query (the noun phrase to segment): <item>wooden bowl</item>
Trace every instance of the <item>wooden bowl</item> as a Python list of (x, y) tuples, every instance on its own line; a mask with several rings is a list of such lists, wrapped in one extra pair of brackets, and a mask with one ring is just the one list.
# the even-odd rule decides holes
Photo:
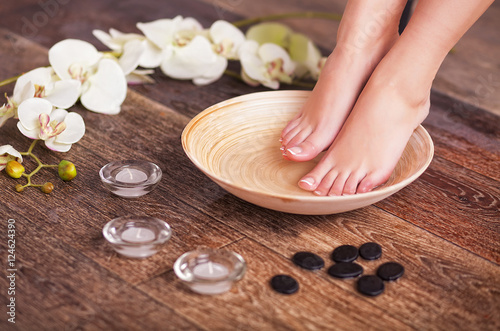
[(206, 109), (191, 120), (182, 132), (182, 145), (187, 155), (194, 164), (210, 178), (227, 191), (242, 199), (265, 208), (291, 213), (313, 215), (340, 213), (370, 205), (393, 194), (409, 184), (421, 175), (432, 161), (434, 147), (431, 138), (425, 129), (421, 126), (416, 129), (409, 141), (402, 156), (389, 180), (383, 185), (368, 193), (345, 196), (323, 197), (301, 189), (297, 185), (298, 181), (317, 164), (322, 155), (308, 162), (297, 162), (284, 160), (281, 155), (279, 138), (282, 130), (288, 122), (300, 109), (309, 95), (310, 91), (272, 91), (249, 94), (237, 97), (221, 102)]

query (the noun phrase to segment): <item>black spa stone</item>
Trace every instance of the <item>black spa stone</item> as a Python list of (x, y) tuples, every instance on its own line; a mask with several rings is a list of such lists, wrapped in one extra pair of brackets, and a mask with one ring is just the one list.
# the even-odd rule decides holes
[(400, 264), (396, 262), (389, 262), (382, 264), (377, 270), (377, 275), (382, 279), (388, 281), (393, 281), (403, 276), (404, 272), (404, 267)]
[(299, 285), (297, 281), (292, 277), (287, 275), (276, 275), (270, 280), (270, 284), (273, 289), (277, 292), (284, 294), (292, 294), (298, 291), (299, 287)]
[(340, 278), (353, 278), (358, 276), (362, 274), (363, 270), (362, 266), (356, 263), (350, 262), (341, 262), (333, 265), (327, 270), (328, 274), (333, 277)]
[(320, 269), (324, 267), (324, 260), (319, 256), (313, 253), (309, 252), (298, 252), (292, 257), (292, 261), (297, 265), (305, 269), (310, 270), (315, 270)]
[(375, 260), (381, 257), (382, 253), (382, 249), (380, 245), (371, 241), (360, 246), (359, 250), (359, 254), (363, 259), (368, 260)]
[(379, 277), (375, 275), (367, 275), (360, 277), (357, 282), (357, 288), (359, 292), (365, 295), (372, 296), (376, 296), (380, 294), (384, 291), (385, 286), (382, 279)]
[(358, 250), (355, 246), (349, 245), (343, 245), (334, 249), (331, 255), (332, 260), (336, 262), (351, 262), (355, 260), (358, 256)]

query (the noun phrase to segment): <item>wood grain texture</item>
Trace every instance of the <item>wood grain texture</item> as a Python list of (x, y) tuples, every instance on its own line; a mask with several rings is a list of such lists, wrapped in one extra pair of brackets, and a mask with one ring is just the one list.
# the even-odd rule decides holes
[[(6, 267), (0, 267), (0, 330), (181, 330), (256, 329), (301, 330), (355, 329), (440, 330), (461, 329), (496, 330), (500, 328), (500, 310), (499, 147), (499, 118), (480, 103), (462, 103), (463, 99), (436, 88), (432, 95), (432, 111), (424, 124), (436, 143), (436, 155), (429, 169), (410, 186), (375, 205), (347, 213), (323, 216), (299, 216), (260, 208), (232, 196), (207, 178), (186, 157), (180, 143), (180, 132), (192, 117), (210, 105), (238, 95), (264, 90), (247, 86), (228, 76), (209, 86), (197, 87), (189, 82), (169, 79), (156, 73), (157, 84), (131, 88), (119, 116), (107, 116), (86, 111), (79, 104), (71, 109), (84, 116), (88, 133), (66, 154), (51, 152), (40, 143), (35, 150), (44, 161), (56, 163), (63, 157), (76, 163), (79, 174), (72, 182), (63, 183), (52, 170), (44, 170), (37, 179), (54, 181), (57, 189), (49, 196), (33, 188), (19, 194), (11, 189), (18, 182), (0, 172), (0, 257), (5, 261), (7, 240), (5, 228), (7, 219), (15, 219), (17, 228), (17, 326), (6, 322), (7, 286)], [(80, 2), (70, 1), (58, 7), (57, 13), (33, 35), (22, 34), (23, 18), (30, 20), (41, 10), (40, 3), (20, 0), (3, 4), (0, 16), (0, 58), (0, 77), (9, 77), (47, 64), (47, 48), (64, 37), (80, 38), (96, 43), (90, 32), (92, 28), (131, 30), (135, 22), (177, 15), (194, 16), (207, 26), (222, 15), (231, 21), (257, 13), (278, 12), (285, 2), (262, 3), (245, 1), (136, 1)], [(357, 294), (354, 280), (334, 280), (323, 271), (309, 272), (296, 268), (289, 259), (296, 251), (309, 250), (321, 255), (330, 264), (329, 253), (340, 244), (358, 245), (374, 240), (383, 246), (383, 257), (377, 261), (359, 261), (367, 273), (373, 273), (381, 262), (398, 261), (407, 268), (403, 278), (387, 285), (385, 293), (375, 299)], [(177, 256), (199, 245), (230, 248), (242, 254), (249, 264), (248, 274), (227, 294), (211, 297), (193, 294), (177, 280), (171, 266)], [(172, 239), (162, 251), (147, 260), (125, 259), (115, 254), (102, 238), (101, 229), (108, 220), (125, 214), (146, 214), (167, 220), (175, 231)], [(127, 158), (149, 159), (162, 167), (163, 179), (153, 192), (139, 199), (129, 200), (112, 196), (99, 183), (98, 170), (109, 161)], [(275, 273), (290, 273), (299, 280), (301, 289), (295, 296), (280, 296), (269, 288), (268, 281)], [(455, 64), (473, 76), (478, 59), (494, 66), (495, 36), (485, 31), (483, 46), (492, 45), (492, 54), (486, 50), (468, 63), (459, 57)], [(31, 142), (20, 134), (11, 119), (0, 131), (0, 145), (11, 142), (18, 150), (26, 150)], [(317, 10), (342, 10), (344, 1), (318, 1), (307, 4), (297, 1), (287, 2), (287, 8)], [(310, 23), (305, 29), (317, 40), (326, 40), (328, 31), (319, 31)], [(485, 23), (477, 26), (486, 31), (499, 25), (487, 15)], [(12, 92), (13, 85), (0, 88), (1, 95)], [(289, 22), (299, 30), (304, 21)], [(33, 161), (25, 160), (26, 167), (33, 167)]]

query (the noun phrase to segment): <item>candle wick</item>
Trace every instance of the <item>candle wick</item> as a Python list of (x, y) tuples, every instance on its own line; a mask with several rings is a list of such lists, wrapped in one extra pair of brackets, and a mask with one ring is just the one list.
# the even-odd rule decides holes
[(209, 274), (213, 274), (214, 273), (213, 269), (213, 265), (211, 261), (209, 261), (208, 264), (208, 270)]
[(141, 238), (141, 234), (142, 228), (139, 228), (137, 232), (137, 238)]
[(131, 180), (133, 179), (133, 175), (129, 168), (126, 168), (126, 172), (127, 171), (129, 175)]

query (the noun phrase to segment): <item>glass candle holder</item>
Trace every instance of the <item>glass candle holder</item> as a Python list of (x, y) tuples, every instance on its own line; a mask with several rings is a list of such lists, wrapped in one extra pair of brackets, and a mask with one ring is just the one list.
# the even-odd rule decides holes
[(109, 189), (113, 193), (119, 196), (129, 198), (138, 197), (148, 193), (153, 190), (159, 182), (162, 176), (162, 170), (155, 164), (147, 161), (133, 160), (123, 160), (109, 163), (100, 169), (99, 175), (105, 187)]
[(117, 253), (130, 258), (145, 258), (154, 254), (170, 239), (172, 232), (169, 224), (162, 220), (156, 218), (145, 216), (124, 216), (112, 220), (105, 225), (103, 229), (103, 235)]
[(234, 283), (239, 280), (244, 276), (246, 269), (246, 263), (240, 255), (234, 252), (222, 249), (215, 249), (203, 247), (190, 252), (185, 253), (178, 258), (174, 264), (174, 271), (178, 278), (185, 282), (194, 292), (211, 295), (223, 293), (231, 289)]

